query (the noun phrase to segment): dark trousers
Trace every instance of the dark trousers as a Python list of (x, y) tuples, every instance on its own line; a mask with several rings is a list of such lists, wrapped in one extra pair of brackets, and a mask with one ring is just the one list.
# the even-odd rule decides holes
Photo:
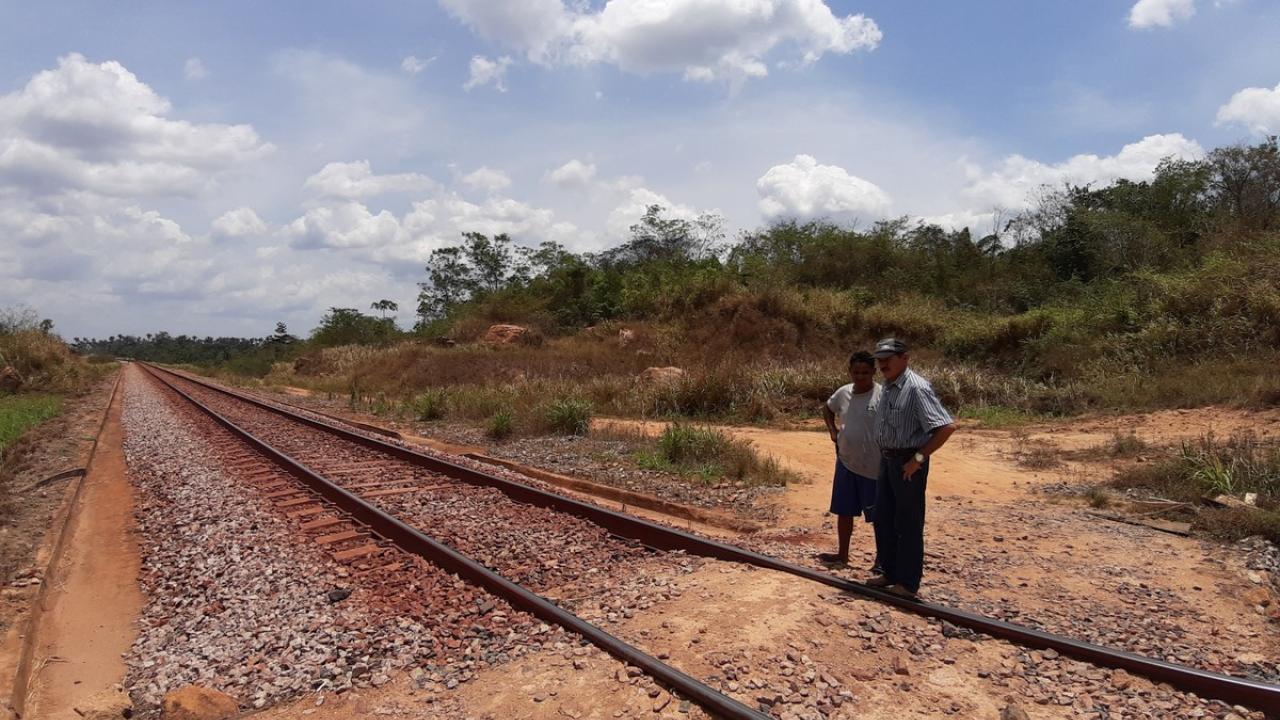
[(878, 556), (886, 578), (912, 592), (918, 592), (923, 571), (924, 553), (923, 533), (925, 514), (926, 485), (929, 463), (928, 459), (909, 480), (902, 479), (903, 467), (910, 458), (882, 456), (878, 478), (874, 528)]

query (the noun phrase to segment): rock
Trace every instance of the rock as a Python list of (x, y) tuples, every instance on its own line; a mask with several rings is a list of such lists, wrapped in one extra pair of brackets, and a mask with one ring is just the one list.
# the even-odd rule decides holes
[(1000, 716), (1001, 720), (1031, 720), (1026, 711), (1016, 704), (1011, 703), (1003, 709)]
[(618, 335), (618, 339), (620, 347), (626, 347), (632, 344), (636, 339), (635, 331), (624, 328), (619, 330)]
[(128, 694), (120, 690), (107, 690), (96, 694), (85, 700), (75, 705), (74, 710), (78, 715), (86, 720), (117, 720), (133, 716), (133, 708)]
[(892, 668), (895, 674), (905, 676), (911, 675), (911, 670), (909, 662), (905, 655), (901, 653), (898, 653), (893, 656), (892, 664)]
[(507, 324), (496, 324), (489, 327), (483, 338), (484, 342), (492, 344), (516, 344), (537, 345), (541, 344), (541, 336), (527, 327)]
[(664, 691), (659, 694), (659, 696), (653, 701), (652, 708), (653, 712), (657, 713), (665, 709), (672, 699), (670, 694)]
[(17, 391), (22, 386), (22, 378), (14, 368), (9, 366), (0, 369), (0, 391), (12, 393)]
[(1256, 586), (1250, 588), (1241, 594), (1241, 598), (1251, 606), (1261, 606), (1265, 607), (1270, 604), (1271, 600), (1270, 594), (1266, 588), (1262, 586)]
[(678, 382), (685, 376), (685, 371), (680, 367), (649, 367), (639, 374), (636, 379), (637, 384), (648, 386), (669, 386)]
[(346, 599), (350, 596), (352, 591), (346, 588), (337, 588), (327, 592), (327, 598), (330, 603), (336, 603)]
[(172, 691), (165, 695), (162, 702), (162, 718), (169, 720), (221, 720), (235, 716), (238, 712), (238, 706), (235, 700), (229, 696), (216, 690), (195, 685), (189, 685), (178, 690)]

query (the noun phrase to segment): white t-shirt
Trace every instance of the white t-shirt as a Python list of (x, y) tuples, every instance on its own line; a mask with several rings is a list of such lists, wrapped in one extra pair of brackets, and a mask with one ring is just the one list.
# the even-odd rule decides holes
[(876, 382), (870, 392), (855, 394), (851, 383), (837, 389), (827, 401), (827, 406), (840, 421), (840, 429), (837, 439), (837, 454), (842, 464), (849, 470), (865, 477), (875, 478), (879, 473), (880, 453), (873, 436), (875, 412), (882, 392), (882, 386)]

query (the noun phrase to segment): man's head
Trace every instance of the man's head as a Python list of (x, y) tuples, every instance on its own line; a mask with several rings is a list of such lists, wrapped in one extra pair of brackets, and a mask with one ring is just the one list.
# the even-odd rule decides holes
[(880, 340), (876, 345), (873, 354), (879, 369), (887, 382), (894, 382), (908, 366), (909, 358), (907, 345), (898, 339), (890, 337)]
[(860, 394), (870, 391), (874, 382), (875, 362), (871, 353), (864, 351), (854, 352), (849, 359), (848, 369), (850, 378), (854, 386), (854, 392)]

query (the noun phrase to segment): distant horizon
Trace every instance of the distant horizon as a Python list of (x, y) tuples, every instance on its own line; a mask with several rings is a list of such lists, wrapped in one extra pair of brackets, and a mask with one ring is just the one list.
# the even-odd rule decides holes
[(1280, 78), (1273, 60), (1280, 5), (1258, 1), (1148, 0), (1032, 6), (1011, 0), (970, 6), (908, 7), (885, 0), (815, 3), (775, 0), (772, 13), (751, 14), (733, 2), (666, 0), (638, 9), (637, 0), (524, 4), (442, 0), (407, 6), (394, 3), (115, 7), (86, 2), (13, 6), (0, 41), (0, 307), (28, 304), (66, 339), (166, 331), (200, 337), (265, 337), (279, 320), (305, 334), (329, 307), (361, 307), (384, 297), (411, 309), (429, 251), (458, 242), (461, 232), (507, 233), (524, 245), (554, 240), (579, 253), (617, 245), (648, 204), (662, 204), (680, 218), (711, 211), (725, 217), (728, 237), (785, 218), (872, 222), (906, 216), (983, 235), (997, 207), (1010, 214), (1027, 207), (1039, 186), (1147, 178), (1162, 157), (1196, 158), (1211, 149), (1280, 132)]

